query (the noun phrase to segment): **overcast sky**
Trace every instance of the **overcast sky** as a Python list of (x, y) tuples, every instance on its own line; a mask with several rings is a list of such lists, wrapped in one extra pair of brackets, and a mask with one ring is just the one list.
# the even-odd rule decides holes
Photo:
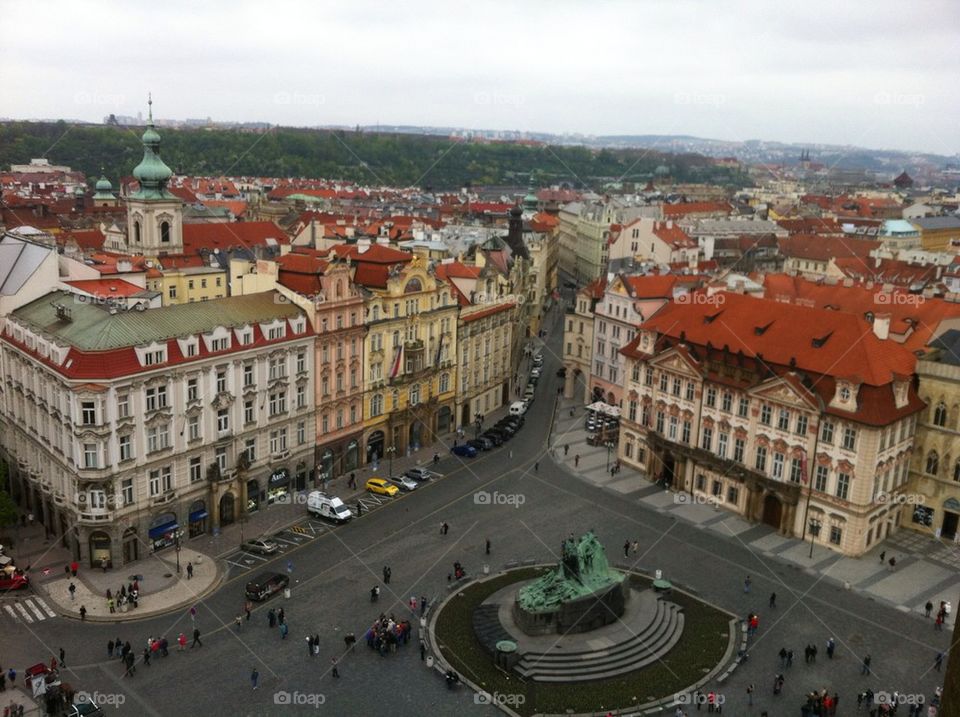
[(955, 0), (809, 0), (686, 1), (682, 0), (453, 2), (351, 0), (347, 2), (176, 2), (23, 2), (0, 0), (0, 116), (20, 118), (75, 118), (99, 122), (106, 114), (145, 114), (147, 92), (152, 90), (156, 117), (262, 121), (295, 126), (330, 124), (405, 124), (597, 134), (685, 134), (730, 140), (759, 139), (921, 150), (947, 154), (960, 152), (960, 51), (960, 3)]

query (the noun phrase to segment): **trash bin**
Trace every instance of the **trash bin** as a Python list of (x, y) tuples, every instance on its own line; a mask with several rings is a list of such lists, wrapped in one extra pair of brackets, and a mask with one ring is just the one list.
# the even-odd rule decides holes
[(426, 666), (431, 669), (433, 668), (434, 664), (434, 658), (432, 655), (428, 655), (425, 660)]
[(291, 590), (289, 587), (285, 587), (287, 588), (284, 588), (284, 598), (288, 600), (291, 596)]
[(482, 569), (483, 574), (485, 575), (489, 575), (490, 573), (490, 568), (489, 564), (483, 564)]

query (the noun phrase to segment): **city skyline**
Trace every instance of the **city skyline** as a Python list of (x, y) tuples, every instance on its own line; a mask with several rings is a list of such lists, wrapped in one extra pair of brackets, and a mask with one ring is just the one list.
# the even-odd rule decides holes
[[(427, 2), (397, 10), (360, 3), (348, 7), (296, 8), (300, 22), (289, 24), (290, 12), (267, 15), (251, 4), (191, 8), (191, 21), (175, 20), (177, 3), (147, 24), (125, 6), (102, 4), (110, 19), (61, 3), (41, 15), (29, 6), (9, 8), (1, 60), (8, 78), (0, 116), (22, 119), (45, 117), (101, 122), (106, 115), (145, 112), (147, 91), (154, 92), (156, 116), (299, 126), (384, 124), (590, 135), (684, 135), (728, 141), (755, 139), (778, 142), (843, 145), (954, 155), (959, 148), (951, 130), (960, 102), (949, 90), (958, 65), (949, 49), (958, 43), (958, 9), (947, 3), (932, 2), (912, 12), (908, 27), (894, 3), (872, 4), (869, 17), (856, 8), (814, 3), (799, 9), (769, 9), (760, 3), (733, 3), (698, 27), (688, 21), (706, 8), (695, 2), (637, 8), (623, 3), (508, 6), (496, 3), (460, 11)], [(43, 53), (30, 52), (29, 26), (44, 26), (47, 45)]]

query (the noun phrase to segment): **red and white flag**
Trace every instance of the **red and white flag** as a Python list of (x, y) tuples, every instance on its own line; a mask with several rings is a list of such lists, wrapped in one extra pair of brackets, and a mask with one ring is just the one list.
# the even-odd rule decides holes
[(403, 348), (403, 344), (398, 345), (395, 357), (390, 373), (390, 378), (392, 379), (396, 377), (400, 372), (400, 368), (402, 364)]
[(807, 455), (805, 449), (801, 454), (801, 480), (804, 484), (808, 482), (808, 470)]

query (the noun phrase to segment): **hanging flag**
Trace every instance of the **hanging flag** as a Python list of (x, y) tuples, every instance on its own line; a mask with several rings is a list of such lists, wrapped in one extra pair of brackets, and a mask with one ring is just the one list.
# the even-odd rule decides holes
[(397, 347), (395, 358), (390, 373), (390, 378), (393, 379), (399, 374), (402, 361), (403, 351), (403, 345), (401, 342)]
[(804, 449), (801, 454), (801, 480), (804, 484), (808, 482), (808, 474), (807, 455)]
[(438, 347), (435, 359), (434, 366), (439, 366), (441, 359), (442, 350), (443, 346), (443, 341), (444, 335), (441, 333)]

